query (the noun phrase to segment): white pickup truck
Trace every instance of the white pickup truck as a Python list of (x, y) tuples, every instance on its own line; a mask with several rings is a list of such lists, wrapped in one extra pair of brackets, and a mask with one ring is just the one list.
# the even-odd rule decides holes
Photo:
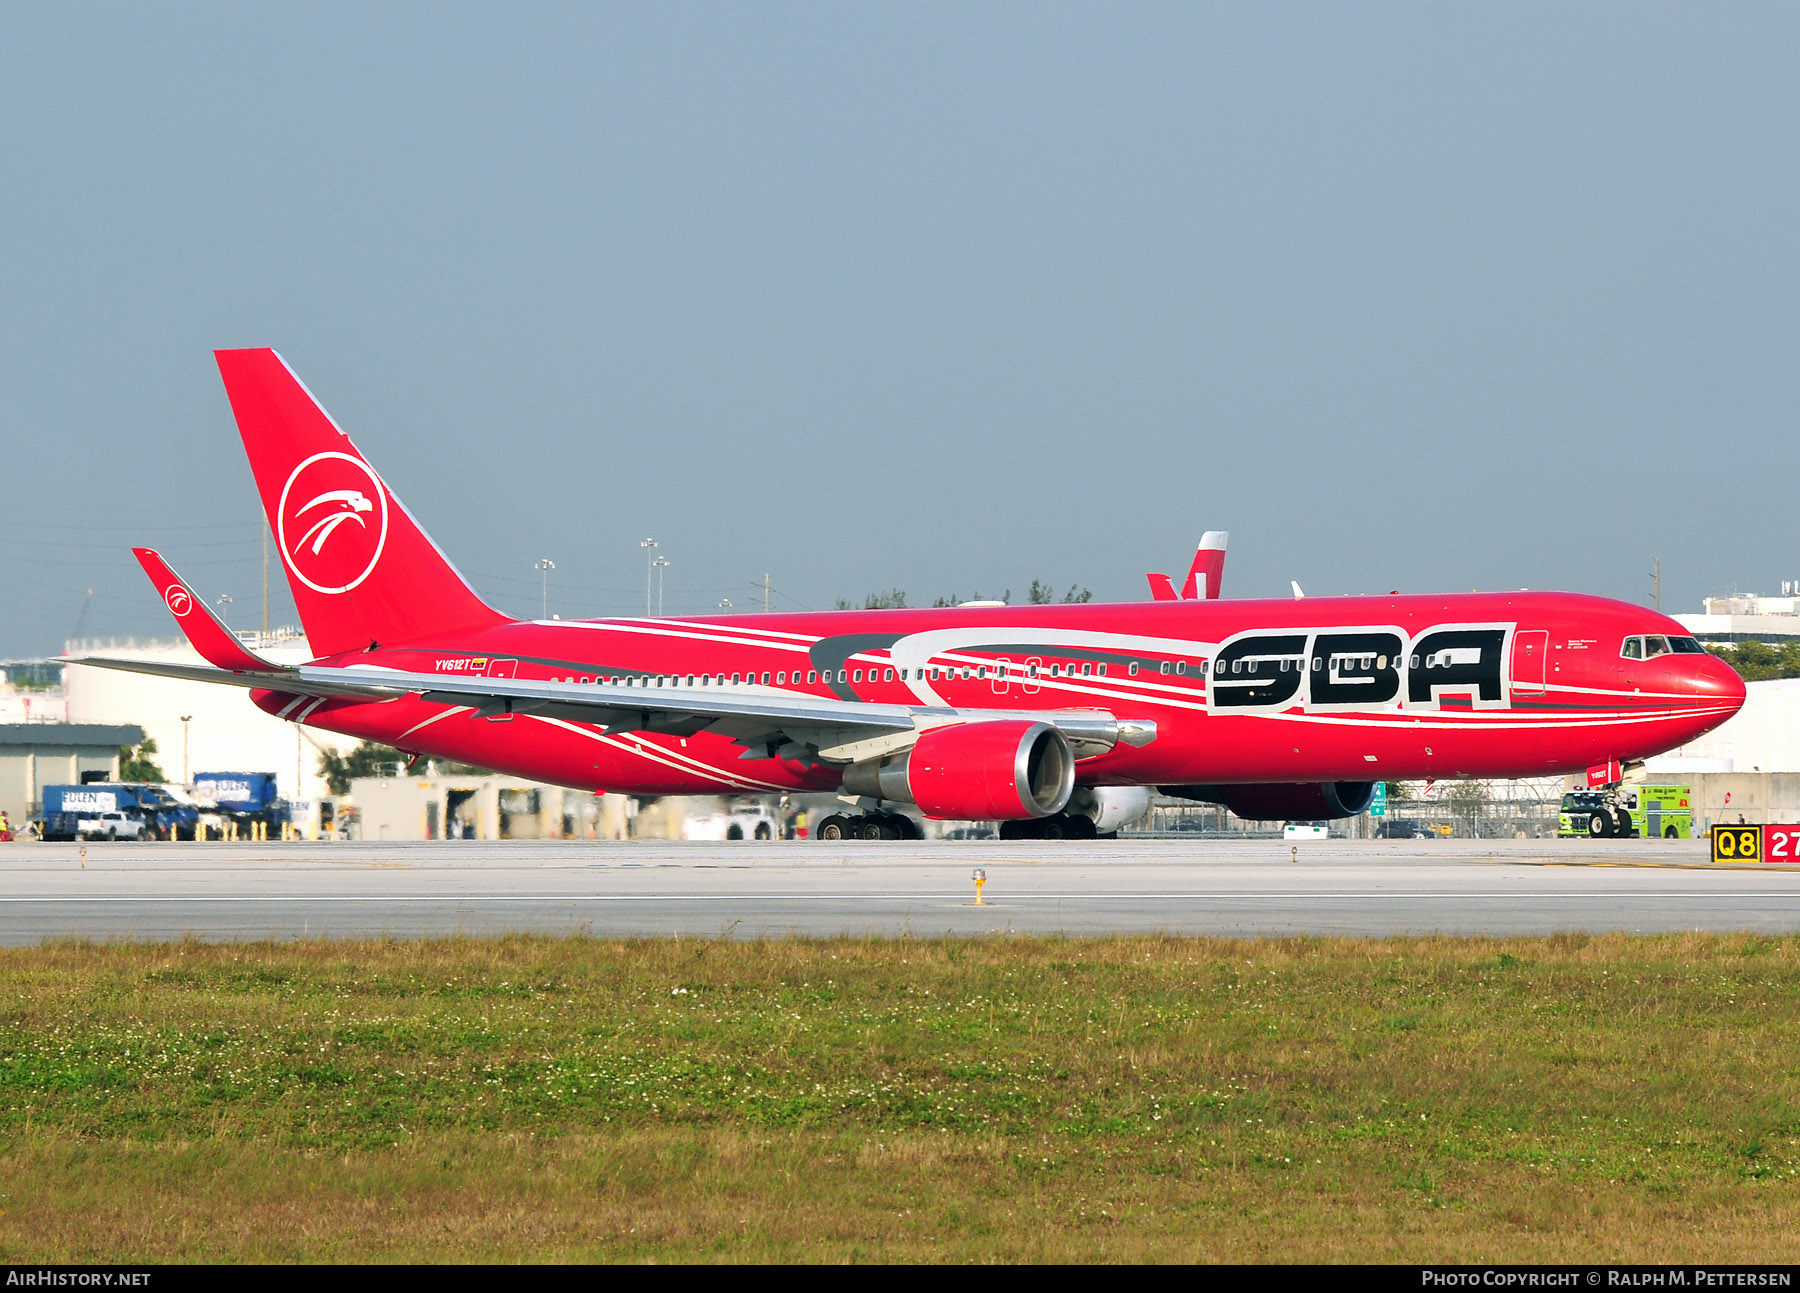
[(83, 839), (103, 839), (107, 840), (130, 839), (136, 840), (146, 838), (145, 822), (115, 810), (88, 817), (84, 817), (77, 823), (77, 837)]

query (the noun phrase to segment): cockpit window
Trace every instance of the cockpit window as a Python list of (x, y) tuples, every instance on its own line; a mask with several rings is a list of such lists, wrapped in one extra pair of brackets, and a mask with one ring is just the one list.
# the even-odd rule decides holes
[(1628, 659), (1648, 659), (1667, 654), (1706, 654), (1706, 649), (1695, 637), (1685, 636), (1643, 635), (1624, 639), (1621, 655)]

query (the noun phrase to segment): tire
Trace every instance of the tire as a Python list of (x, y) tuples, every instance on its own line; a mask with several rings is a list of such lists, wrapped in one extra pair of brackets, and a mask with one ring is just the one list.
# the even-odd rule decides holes
[(744, 833), (741, 825), (734, 822), (728, 828), (726, 835), (726, 840), (737, 841), (742, 841), (744, 838)]
[(115, 829), (109, 828), (105, 837), (108, 842), (117, 842), (118, 837)]
[(1065, 819), (1069, 827), (1068, 834), (1069, 839), (1092, 840), (1098, 837), (1097, 829), (1093, 819), (1080, 814), (1070, 814)]
[(897, 838), (903, 840), (919, 840), (923, 838), (923, 833), (919, 826), (909, 817), (904, 814), (895, 813), (890, 816), (898, 832)]
[(1059, 840), (1069, 837), (1068, 819), (1061, 816), (1051, 816), (1037, 821), (1037, 838), (1049, 840)]
[(834, 813), (823, 819), (814, 832), (814, 837), (820, 841), (835, 842), (849, 838), (849, 819), (840, 814)]
[(1608, 838), (1612, 836), (1614, 831), (1614, 824), (1610, 815), (1603, 811), (1592, 814), (1586, 830), (1590, 838)]
[(758, 822), (754, 831), (754, 838), (758, 840), (768, 840), (772, 838), (772, 831), (768, 822)]
[(1665, 839), (1675, 839), (1679, 837), (1676, 828), (1672, 826), (1669, 826), (1664, 829), (1663, 835)]
[(867, 816), (851, 819), (849, 833), (851, 838), (861, 841), (870, 841), (882, 838), (879, 824), (874, 818)]
[(1001, 821), (999, 825), (998, 838), (1003, 841), (1018, 841), (1033, 838), (1032, 827), (1036, 824), (1024, 821)]
[(1616, 814), (1616, 835), (1621, 838), (1634, 838), (1638, 833), (1628, 811), (1620, 808)]

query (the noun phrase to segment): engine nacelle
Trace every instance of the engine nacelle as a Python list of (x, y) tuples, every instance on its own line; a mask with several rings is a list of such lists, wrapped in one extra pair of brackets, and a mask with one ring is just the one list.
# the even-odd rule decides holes
[(1322, 820), (1357, 816), (1367, 810), (1373, 799), (1375, 782), (1329, 782), (1325, 783), (1265, 783), (1234, 785), (1159, 786), (1163, 794), (1222, 805), (1235, 815), (1248, 820)]
[(1096, 833), (1106, 836), (1144, 817), (1151, 807), (1151, 790), (1143, 786), (1099, 786), (1077, 788), (1071, 796), (1067, 811), (1090, 817), (1094, 820)]
[(908, 751), (879, 760), (871, 760), (846, 768), (843, 785), (847, 792), (916, 804), (928, 818), (969, 820), (1015, 820), (1045, 817), (1063, 811), (1073, 790), (1074, 754), (1067, 737), (1049, 724), (1022, 719), (985, 721), (935, 728), (924, 733)]

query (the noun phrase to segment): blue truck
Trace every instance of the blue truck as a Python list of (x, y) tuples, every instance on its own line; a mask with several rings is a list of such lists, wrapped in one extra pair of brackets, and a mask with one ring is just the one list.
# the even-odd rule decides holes
[(55, 785), (42, 787), (43, 831), (44, 840), (75, 840), (81, 835), (80, 822), (118, 811), (143, 822), (146, 836), (164, 839), (193, 838), (199, 812), (194, 806), (178, 802), (163, 786), (150, 783), (93, 783), (78, 785)]
[(261, 821), (273, 833), (289, 819), (289, 805), (279, 797), (275, 774), (264, 772), (200, 772), (194, 776), (193, 789), (196, 797), (214, 802), (221, 816), (238, 823), (240, 831), (248, 824)]

